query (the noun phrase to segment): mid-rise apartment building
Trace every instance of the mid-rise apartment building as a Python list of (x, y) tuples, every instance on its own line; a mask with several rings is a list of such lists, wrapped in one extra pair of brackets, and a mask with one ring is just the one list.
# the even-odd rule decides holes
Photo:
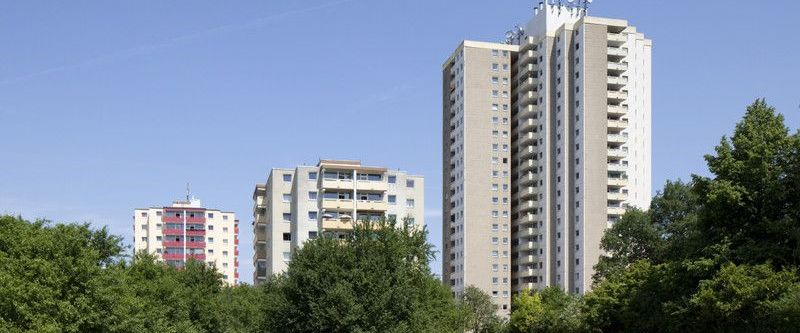
[(253, 195), (254, 265), (254, 283), (264, 282), (270, 276), (284, 272), (291, 260), (293, 251), (302, 246), (304, 242), (324, 234), (339, 237), (352, 230), (354, 221), (366, 219), (378, 219), (384, 217), (406, 222), (420, 228), (424, 227), (424, 177), (411, 175), (406, 172), (381, 167), (365, 166), (358, 161), (342, 160), (320, 160), (316, 166), (299, 166), (293, 169), (275, 168), (271, 170), (266, 183), (256, 185)]
[(154, 255), (172, 266), (183, 267), (187, 260), (194, 259), (216, 267), (227, 284), (234, 285), (238, 283), (239, 228), (235, 213), (213, 209), (203, 208), (199, 200), (192, 199), (184, 201), (175, 201), (171, 206), (134, 209), (134, 249), (137, 253), (143, 251)]
[(443, 65), (443, 218), (443, 278), (457, 297), (468, 285), (476, 286), (490, 294), (503, 312), (509, 311), (511, 293), (557, 285), (567, 292), (581, 294), (590, 289), (594, 266), (601, 254), (599, 244), (604, 230), (620, 217), (627, 207), (648, 208), (651, 196), (651, 42), (626, 21), (588, 16), (585, 6), (578, 6), (540, 3), (526, 28), (509, 33), (507, 43), (464, 41)]

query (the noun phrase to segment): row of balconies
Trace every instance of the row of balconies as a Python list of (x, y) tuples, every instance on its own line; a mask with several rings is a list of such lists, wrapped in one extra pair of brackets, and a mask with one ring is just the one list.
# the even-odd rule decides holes
[(206, 230), (186, 229), (187, 230), (179, 229), (163, 229), (162, 231), (163, 235), (167, 235), (180, 236), (184, 235), (184, 231), (186, 236), (205, 236), (206, 232)]
[(185, 243), (186, 248), (205, 248), (206, 244), (205, 242), (200, 242), (194, 241), (196, 242), (188, 241), (187, 242), (181, 241), (163, 241), (162, 244), (165, 247), (183, 247)]
[(355, 201), (352, 199), (323, 199), (321, 201), (321, 208), (327, 210), (345, 210), (350, 211), (357, 207), (358, 210), (381, 211), (386, 211), (388, 207), (387, 202), (382, 200), (359, 200)]
[[(163, 260), (184, 260), (184, 254), (172, 253), (162, 253), (164, 254), (161, 254)], [(200, 261), (205, 261), (207, 255), (203, 254), (187, 254), (185, 259), (194, 259)]]
[(367, 191), (386, 191), (388, 188), (388, 183), (384, 180), (378, 181), (360, 180), (356, 180), (354, 185), (354, 180), (350, 179), (326, 179), (322, 178), (321, 184), (323, 189), (335, 189), (352, 190), (354, 187), (358, 190)]

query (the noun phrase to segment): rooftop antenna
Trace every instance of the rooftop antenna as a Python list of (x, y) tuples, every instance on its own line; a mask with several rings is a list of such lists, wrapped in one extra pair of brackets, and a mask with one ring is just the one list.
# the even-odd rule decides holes
[(187, 182), (186, 187), (186, 202), (190, 202), (190, 183)]

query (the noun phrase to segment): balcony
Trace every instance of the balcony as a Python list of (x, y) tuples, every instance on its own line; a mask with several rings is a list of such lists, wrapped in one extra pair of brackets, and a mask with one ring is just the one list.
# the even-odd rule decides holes
[(387, 211), (387, 202), (380, 200), (358, 200), (356, 204), (357, 210), (362, 211), (360, 210), (373, 211)]
[(531, 268), (526, 268), (524, 269), (518, 269), (520, 270), (514, 272), (512, 275), (517, 278), (532, 276), (534, 276), (535, 272), (535, 269)]
[(163, 260), (183, 260), (184, 258), (184, 254), (180, 253), (162, 253), (161, 256)]
[(607, 169), (608, 171), (617, 172), (623, 172), (627, 171), (627, 165), (624, 165), (620, 163), (611, 163), (607, 164)]
[(514, 207), (514, 212), (519, 212), (531, 210), (537, 208), (537, 202), (533, 200), (520, 200), (518, 204)]
[(528, 92), (519, 93), (518, 96), (517, 104), (520, 105), (529, 105), (533, 103), (536, 99), (536, 93), (532, 91), (526, 91)]
[(518, 53), (518, 63), (521, 65), (526, 65), (531, 63), (535, 60), (537, 56), (537, 52), (536, 52), (532, 50), (528, 50), (526, 51), (522, 51)]
[(607, 39), (610, 45), (620, 45), (626, 42), (628, 37), (624, 34), (614, 33), (608, 33), (607, 35)]
[(618, 201), (623, 201), (627, 199), (627, 194), (620, 192), (608, 192), (607, 195), (607, 200)]
[(519, 120), (516, 128), (517, 132), (523, 133), (530, 132), (530, 130), (536, 126), (536, 120), (532, 119), (533, 118), (529, 118), (527, 119)]
[(535, 147), (531, 145), (527, 145), (529, 146), (524, 146), (522, 147), (517, 151), (518, 155), (517, 155), (519, 159), (526, 159), (531, 158), (536, 151)]
[(627, 119), (613, 120), (609, 119), (607, 123), (607, 125), (608, 129), (617, 130), (619, 130), (617, 131), (623, 130), (628, 127), (628, 121)]
[(533, 171), (536, 167), (536, 161), (532, 159), (525, 159), (527, 160), (523, 160), (518, 164), (517, 169), (517, 171), (522, 172), (529, 172)]
[(624, 62), (608, 62), (607, 65), (607, 69), (612, 72), (622, 72), (627, 71), (628, 67), (628, 64)]
[(533, 251), (538, 249), (537, 243), (532, 241), (527, 241), (529, 242), (522, 242), (518, 245), (517, 250), (520, 251)]
[(322, 209), (329, 210), (336, 210), (338, 211), (343, 210), (352, 211), (354, 207), (353, 200), (351, 199), (334, 199), (322, 198), (321, 203)]
[(521, 173), (521, 175), (519, 178), (520, 184), (524, 185), (528, 185), (534, 183), (538, 180), (537, 174), (536, 174), (532, 172), (523, 172), (525, 173)]
[(521, 66), (517, 76), (518, 79), (522, 79), (531, 76), (535, 71), (535, 66), (532, 64), (526, 64), (528, 65)]
[(528, 78), (523, 78), (519, 80), (519, 83), (517, 87), (517, 91), (522, 92), (531, 90), (531, 88), (535, 87), (536, 84), (538, 84), (538, 80), (536, 78), (530, 77), (526, 77)]
[(385, 180), (376, 181), (378, 180), (357, 180), (356, 183), (357, 189), (360, 191), (378, 191), (383, 192), (387, 191), (388, 185)]
[(206, 230), (188, 230), (187, 228), (186, 233), (186, 235), (189, 236), (205, 236), (206, 234)]
[(200, 261), (205, 261), (206, 259), (206, 255), (204, 254), (189, 254), (188, 256), (187, 254), (187, 259), (192, 259)]
[(628, 141), (627, 140), (627, 136), (625, 135), (613, 134), (610, 134), (606, 137), (609, 143), (623, 144)]
[(522, 265), (531, 264), (538, 262), (536, 256), (532, 255), (523, 255), (518, 257), (516, 262), (518, 265)]
[(628, 95), (627, 92), (621, 91), (608, 91), (608, 97), (607, 95), (608, 100), (612, 101), (613, 102), (621, 102), (627, 99)]
[(607, 84), (609, 85), (613, 85), (620, 86), (625, 85), (629, 82), (627, 77), (617, 76), (608, 76), (607, 79)]
[(516, 143), (519, 146), (523, 146), (531, 144), (531, 143), (537, 139), (537, 137), (535, 133), (531, 132), (527, 132), (519, 135), (518, 139)]
[(265, 230), (261, 231), (256, 231), (254, 236), (256, 244), (266, 244), (267, 240), (267, 231)]
[(610, 187), (622, 187), (627, 186), (628, 182), (628, 178), (608, 178), (608, 183), (606, 184)]
[(609, 149), (607, 155), (610, 158), (621, 159), (626, 157), (628, 152), (622, 149)]
[(520, 41), (520, 52), (524, 52), (528, 50), (532, 50), (536, 44), (536, 41), (533, 36), (526, 36), (525, 39)]
[(333, 189), (352, 190), (354, 186), (353, 179), (342, 179), (326, 178), (322, 178), (321, 185), (323, 189)]
[(322, 230), (327, 231), (349, 231), (353, 229), (353, 225), (350, 219), (345, 220), (339, 219), (324, 219), (319, 222), (319, 224)]
[(609, 105), (608, 108), (608, 114), (614, 116), (623, 116), (627, 114), (628, 108), (627, 106), (621, 105)]
[(624, 214), (626, 209), (624, 207), (610, 206), (608, 207), (607, 208), (607, 214), (610, 215), (622, 215)]
[(531, 213), (527, 213), (525, 214), (521, 214), (521, 218), (520, 216), (516, 221), (515, 219), (515, 223), (522, 225), (531, 225), (536, 226), (538, 222), (535, 215)]
[(608, 46), (607, 51), (608, 56), (613, 57), (623, 57), (627, 56), (627, 48), (617, 47), (609, 47)]
[(537, 228), (530, 227), (528, 228), (520, 228), (518, 232), (517, 233), (517, 237), (522, 238), (536, 238), (538, 233)]

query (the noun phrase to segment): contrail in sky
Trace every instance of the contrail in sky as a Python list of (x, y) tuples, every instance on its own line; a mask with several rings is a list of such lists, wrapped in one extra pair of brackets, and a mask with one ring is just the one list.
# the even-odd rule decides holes
[(258, 28), (274, 20), (287, 16), (321, 10), (359, 0), (340, 0), (316, 6), (279, 13), (259, 18), (248, 22), (235, 24), (224, 25), (193, 33), (168, 39), (163, 41), (151, 44), (118, 51), (95, 57), (79, 62), (50, 68), (14, 77), (4, 79), (0, 79), (0, 85), (5, 85), (20, 81), (28, 80), (53, 73), (75, 69), (112, 61), (116, 59), (145, 54), (174, 45), (178, 43), (200, 39), (204, 37), (219, 33), (227, 33)]

